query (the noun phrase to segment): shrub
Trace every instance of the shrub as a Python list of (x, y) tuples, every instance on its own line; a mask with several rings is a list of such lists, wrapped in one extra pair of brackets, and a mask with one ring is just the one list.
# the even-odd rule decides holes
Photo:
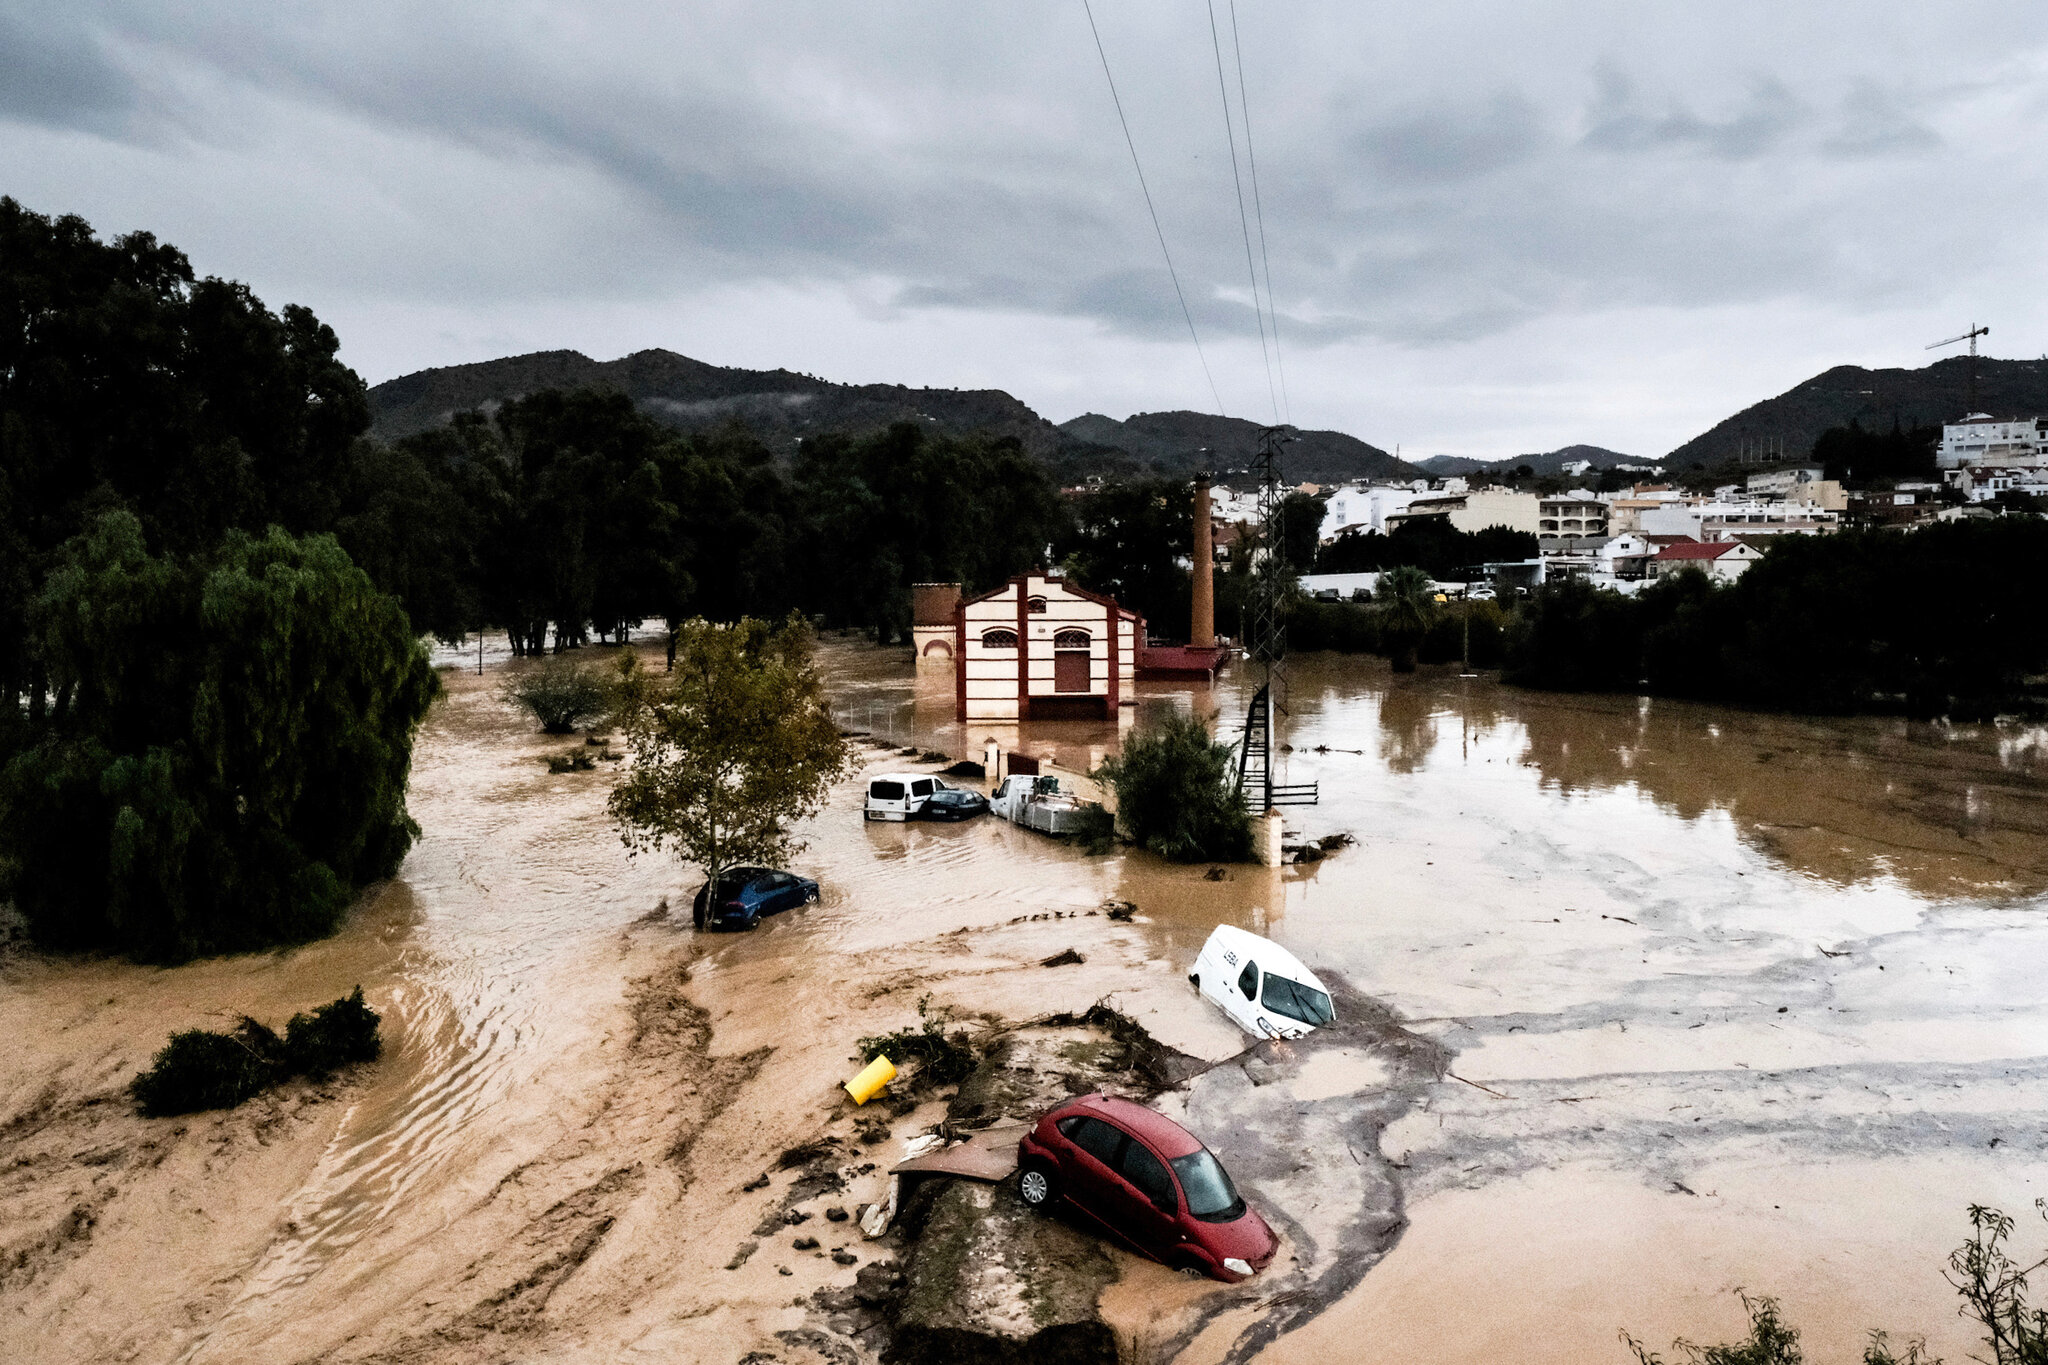
[(344, 1066), (376, 1059), (381, 1054), (380, 1015), (365, 1003), (360, 985), (348, 996), (339, 998), (308, 1013), (296, 1013), (288, 1023), (284, 1043), (285, 1056), (291, 1071), (321, 1079)]
[(1134, 734), (1118, 757), (1105, 761), (1100, 774), (1117, 792), (1118, 819), (1133, 841), (1171, 861), (1248, 861), (1252, 850), (1251, 820), (1235, 788), (1232, 750), (1212, 740), (1204, 723), (1192, 717), (1174, 714), (1155, 727)]
[(232, 1034), (197, 1029), (175, 1033), (154, 1058), (150, 1068), (136, 1076), (129, 1087), (144, 1115), (157, 1117), (218, 1108), (232, 1108), (281, 1080), (281, 1047), (274, 1032), (245, 1016)]
[(921, 1026), (859, 1039), (856, 1045), (859, 1058), (867, 1063), (884, 1054), (899, 1068), (907, 1062), (917, 1063), (913, 1080), (916, 1085), (951, 1084), (964, 1080), (972, 1071), (976, 1060), (964, 1032), (947, 1033), (947, 1028), (955, 1021), (946, 1007), (932, 1007), (930, 995), (924, 995), (917, 1003)]
[(530, 712), (548, 734), (570, 733), (582, 723), (605, 716), (612, 708), (614, 688), (604, 665), (596, 661), (559, 654), (508, 678), (500, 691), (504, 699)]
[(133, 1078), (129, 1088), (144, 1116), (160, 1117), (234, 1106), (300, 1073), (322, 1079), (342, 1066), (375, 1059), (381, 1052), (380, 1016), (365, 1004), (360, 986), (350, 995), (291, 1018), (284, 1039), (260, 1022), (243, 1015), (232, 1032), (191, 1030), (175, 1033), (155, 1056), (150, 1067)]

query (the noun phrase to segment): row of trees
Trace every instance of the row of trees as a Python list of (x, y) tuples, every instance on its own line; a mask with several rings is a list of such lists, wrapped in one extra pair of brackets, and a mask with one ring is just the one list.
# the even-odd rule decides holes
[(1698, 574), (1677, 574), (1628, 599), (1578, 583), (1553, 584), (1530, 601), (1509, 643), (1508, 678), (1526, 685), (1575, 690), (1645, 691), (1779, 709), (1838, 712), (1872, 709), (1963, 716), (1985, 715), (2012, 705), (2048, 666), (2048, 601), (2038, 589), (2039, 566), (2048, 560), (2048, 521), (2029, 517), (1941, 524), (1913, 531), (1853, 531), (1825, 537), (1782, 537), (1736, 582), (1721, 586)]

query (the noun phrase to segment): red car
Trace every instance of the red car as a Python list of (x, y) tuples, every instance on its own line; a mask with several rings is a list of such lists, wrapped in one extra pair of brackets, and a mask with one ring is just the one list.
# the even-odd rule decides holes
[(1177, 1268), (1194, 1269), (1226, 1282), (1240, 1281), (1268, 1265), (1278, 1241), (1265, 1221), (1238, 1194), (1225, 1168), (1201, 1142), (1170, 1120), (1132, 1101), (1093, 1093), (1049, 1110), (1020, 1141), (1018, 1191), (1025, 1204), (1046, 1211), (1062, 1199), (1131, 1249)]

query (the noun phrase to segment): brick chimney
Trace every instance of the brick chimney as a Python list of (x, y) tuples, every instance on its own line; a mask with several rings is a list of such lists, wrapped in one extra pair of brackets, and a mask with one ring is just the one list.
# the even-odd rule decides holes
[(1214, 556), (1211, 517), (1210, 481), (1208, 473), (1198, 473), (1194, 479), (1192, 616), (1189, 643), (1195, 648), (1209, 648), (1215, 645), (1213, 568)]

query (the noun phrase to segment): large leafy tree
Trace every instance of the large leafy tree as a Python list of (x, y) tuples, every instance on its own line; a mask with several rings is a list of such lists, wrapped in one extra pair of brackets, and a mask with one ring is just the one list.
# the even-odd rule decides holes
[(1173, 861), (1246, 860), (1252, 855), (1251, 819), (1236, 789), (1233, 750), (1213, 740), (1201, 719), (1175, 713), (1130, 737), (1119, 755), (1105, 762), (1101, 773), (1117, 794), (1118, 823), (1137, 844)]
[(1169, 636), (1185, 627), (1191, 612), (1192, 484), (1186, 480), (1158, 479), (1107, 484), (1085, 495), (1076, 509), (1074, 526), (1059, 548), (1070, 573), (1085, 587), (1114, 597), (1120, 604), (1143, 615), (1149, 624)]
[(48, 715), (0, 775), (0, 848), (11, 893), (39, 939), (54, 946), (104, 948), (164, 961), (311, 938), (332, 931), (357, 887), (393, 873), (417, 832), (403, 802), (413, 737), (437, 684), (405, 616), (329, 538), (231, 533), (216, 551), (194, 556), (151, 555), (138, 517), (113, 510), (64, 546), (28, 617), (54, 696)]
[(625, 654), (623, 728), (633, 762), (608, 801), (625, 846), (634, 853), (669, 850), (713, 878), (738, 863), (783, 863), (801, 848), (793, 826), (820, 807), (831, 785), (849, 769), (850, 754), (827, 707), (822, 681), (813, 664), (811, 631), (798, 617), (777, 628), (750, 617), (728, 625), (693, 619), (678, 632), (675, 664), (669, 674), (643, 674)]

